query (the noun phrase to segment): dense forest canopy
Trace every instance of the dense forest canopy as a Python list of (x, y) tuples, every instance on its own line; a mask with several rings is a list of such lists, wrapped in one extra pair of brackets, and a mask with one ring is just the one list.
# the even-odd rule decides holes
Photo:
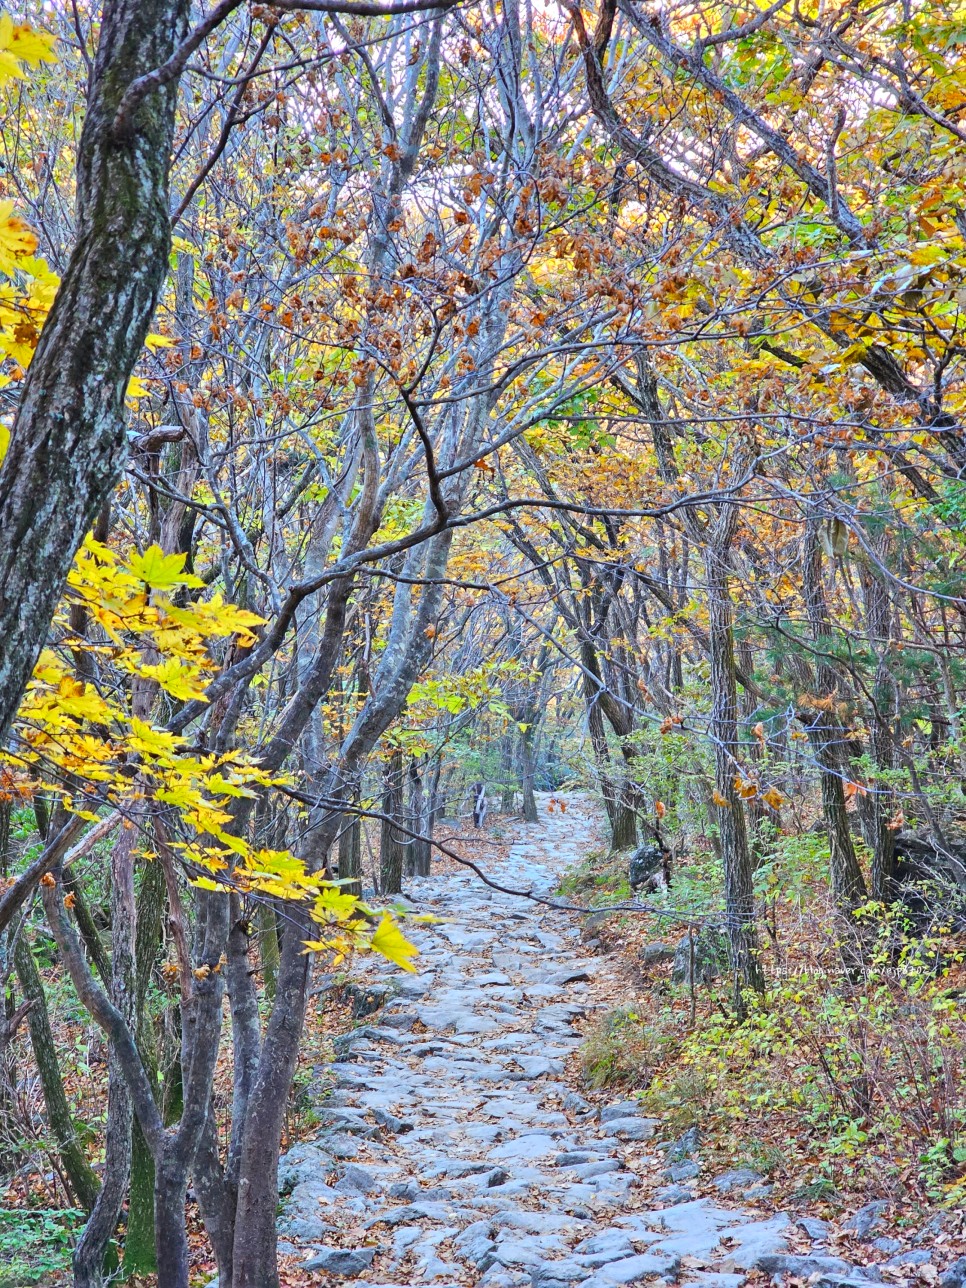
[[(536, 820), (535, 791), (578, 785), (597, 795), (613, 853), (657, 844), (661, 879), (622, 901), (635, 917), (722, 926), (729, 952), (728, 1023), (753, 1022), (789, 970), (846, 990), (876, 961), (926, 962), (921, 944), (962, 929), (966, 676), (966, 436), (966, 7), (906, 0), (528, 3), (515, 0), (61, 1), (14, 6), (0, 18), (0, 400), (0, 718), (5, 732), (0, 803), (0, 967), (7, 997), (0, 1047), (7, 1089), (26, 1065), (40, 1070), (43, 1126), (63, 1191), (87, 1219), (72, 1256), (76, 1284), (106, 1283), (122, 1210), (124, 1267), (188, 1286), (187, 1189), (224, 1288), (276, 1285), (277, 1158), (315, 970), (369, 950), (410, 968), (407, 919), (384, 910), (411, 876), (430, 873), (440, 826), (476, 798)], [(57, 991), (106, 1036), (105, 1122), (77, 1136), (47, 1016), (52, 971)], [(796, 964), (777, 946), (775, 898), (821, 906), (822, 936)], [(939, 1186), (962, 1167), (960, 1116), (921, 1124)], [(15, 1103), (0, 1091), (10, 1157), (23, 1157)]]

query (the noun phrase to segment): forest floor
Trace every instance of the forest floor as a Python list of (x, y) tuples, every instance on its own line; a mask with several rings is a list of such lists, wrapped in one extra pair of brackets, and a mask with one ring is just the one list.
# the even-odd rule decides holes
[[(642, 1282), (730, 1288), (780, 1275), (794, 1282), (821, 1281), (822, 1288), (918, 1282), (960, 1288), (966, 1268), (963, 1249), (945, 1217), (895, 1235), (889, 1203), (868, 1203), (837, 1224), (778, 1206), (770, 1186), (751, 1170), (708, 1171), (695, 1131), (672, 1140), (660, 1121), (644, 1116), (638, 1100), (589, 1092), (581, 1081), (579, 1053), (586, 1031), (626, 988), (619, 956), (591, 954), (581, 937), (580, 918), (485, 886), (470, 870), (444, 860), (429, 878), (408, 882), (407, 906), (440, 921), (409, 928), (421, 952), (411, 976), (372, 959), (322, 984), (324, 995), (340, 996), (362, 1022), (336, 1039), (337, 1061), (315, 1064), (306, 1087), (315, 1133), (291, 1147), (281, 1163), (281, 1249), (286, 1284), (432, 1285), (490, 1288), (600, 1288)], [(595, 817), (583, 796), (541, 796), (539, 824), (502, 823), (518, 838), (508, 847), (476, 846), (488, 875), (502, 885), (548, 896), (564, 874), (599, 846)]]

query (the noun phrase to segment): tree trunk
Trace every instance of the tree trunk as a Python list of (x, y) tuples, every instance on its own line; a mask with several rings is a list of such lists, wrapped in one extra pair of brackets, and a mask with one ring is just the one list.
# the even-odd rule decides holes
[(340, 879), (349, 879), (351, 883), (344, 887), (347, 893), (362, 894), (361, 839), (361, 821), (357, 815), (344, 815), (342, 822), (342, 830), (339, 835), (338, 848), (338, 869)]
[[(73, 1253), (73, 1270), (77, 1288), (101, 1288), (106, 1256), (117, 1227), (129, 1183), (131, 1162), (133, 1109), (131, 1093), (114, 1047), (110, 1043), (108, 1069), (108, 1109), (105, 1133), (105, 1156), (102, 1185), (93, 1210)], [(138, 1005), (136, 958), (136, 908), (134, 874), (134, 849), (137, 833), (132, 829), (121, 831), (113, 850), (111, 862), (111, 1000), (132, 1031), (136, 1029)], [(147, 694), (141, 693), (142, 703), (148, 703)]]
[[(895, 767), (895, 746), (891, 719), (897, 707), (897, 687), (890, 668), (890, 656), (892, 645), (892, 622), (890, 593), (882, 576), (876, 569), (864, 568), (862, 578), (866, 612), (867, 630), (877, 663), (872, 691), (873, 705), (870, 722), (870, 750), (876, 769), (885, 772), (872, 783), (871, 802), (872, 896), (879, 901), (890, 904), (895, 898), (893, 880), (895, 840), (895, 830), (890, 824), (896, 809), (895, 793), (886, 775)], [(880, 557), (886, 555), (886, 539), (882, 536), (876, 543)]]
[(89, 1213), (93, 1208), (101, 1185), (77, 1137), (60, 1072), (60, 1063), (51, 1028), (44, 987), (24, 928), (18, 936), (14, 948), (14, 963), (22, 996), (32, 1004), (27, 1016), (32, 1049), (43, 1092), (49, 1129), (56, 1142), (63, 1169), (78, 1205)]
[(820, 519), (811, 518), (807, 529), (803, 579), (813, 643), (816, 655), (816, 702), (813, 709), (801, 714), (820, 775), (823, 814), (830, 847), (830, 876), (834, 899), (839, 910), (847, 915), (867, 897), (865, 882), (856, 856), (850, 830), (844, 788), (844, 757), (842, 753), (842, 726), (835, 713), (839, 677), (832, 661), (833, 637), (822, 585), (822, 560), (819, 539)]
[(9, 446), (0, 474), (0, 739), (5, 739), (44, 640), (76, 550), (120, 472), (126, 453), (124, 401), (128, 380), (139, 355), (168, 265), (170, 226), (168, 179), (178, 84), (177, 77), (144, 99), (119, 137), (114, 120), (124, 92), (135, 79), (165, 63), (185, 36), (190, 0), (112, 0), (102, 6), (100, 34), (78, 154), (75, 245), (25, 380)]
[[(279, 959), (278, 922), (274, 906), (270, 901), (264, 901), (259, 904), (257, 912), (259, 954), (262, 967), (264, 993), (268, 1002), (274, 1002), (276, 994)], [(340, 876), (342, 875), (340, 856)]]
[(535, 796), (535, 763), (532, 734), (529, 728), (522, 734), (520, 745), (520, 762), (522, 797), (522, 810), (525, 823), (538, 823), (539, 816)]
[(623, 791), (617, 794), (611, 819), (611, 847), (614, 851), (629, 850), (633, 849), (637, 846), (638, 840), (637, 818), (634, 808), (626, 799), (625, 795)]
[(312, 937), (312, 923), (304, 906), (295, 904), (290, 908), (283, 935), (278, 990), (265, 1038), (257, 1079), (248, 1099), (242, 1152), (239, 1169), (231, 1288), (278, 1288), (276, 1211), (278, 1200), (278, 1152), (288, 1097), (297, 1062), (299, 1043), (308, 998), (312, 956), (304, 951), (303, 942)]
[(706, 548), (706, 569), (708, 588), (712, 707), (711, 734), (715, 750), (715, 786), (718, 797), (717, 813), (724, 877), (726, 927), (730, 948), (736, 1014), (743, 1019), (747, 1012), (744, 990), (763, 991), (764, 986), (755, 921), (753, 870), (742, 803), (734, 784), (739, 763), (738, 702), (733, 630), (733, 619), (726, 560), (732, 517), (730, 511), (718, 518), (718, 525), (728, 525)]
[(403, 818), (404, 806), (403, 758), (401, 750), (394, 749), (386, 763), (384, 773), (383, 814), (380, 842), (380, 893), (383, 895), (401, 893), (405, 846), (402, 834), (398, 832), (395, 823)]

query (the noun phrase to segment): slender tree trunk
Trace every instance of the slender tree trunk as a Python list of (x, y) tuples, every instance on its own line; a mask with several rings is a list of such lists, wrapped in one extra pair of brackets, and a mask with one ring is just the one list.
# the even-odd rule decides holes
[(262, 968), (264, 993), (269, 1002), (273, 1002), (276, 994), (279, 959), (278, 920), (274, 906), (271, 902), (265, 901), (259, 904), (257, 913), (259, 954)]
[(342, 830), (339, 835), (338, 848), (338, 866), (340, 879), (349, 879), (352, 883), (344, 887), (348, 893), (362, 894), (362, 881), (361, 844), (362, 836), (361, 821), (357, 815), (344, 815), (342, 822)]
[[(878, 570), (863, 569), (863, 584), (868, 634), (877, 660), (875, 678), (872, 688), (873, 706), (870, 722), (870, 751), (877, 770), (881, 772), (872, 785), (871, 802), (872, 896), (880, 902), (891, 903), (896, 896), (893, 881), (895, 842), (895, 830), (890, 824), (896, 808), (895, 794), (887, 776), (895, 766), (895, 747), (891, 720), (897, 705), (897, 691), (889, 660), (892, 642), (892, 606), (888, 588)], [(885, 539), (881, 539), (876, 543), (881, 558), (887, 553)]]
[(60, 1061), (50, 1024), (44, 986), (24, 927), (17, 938), (14, 949), (14, 963), (22, 996), (32, 1004), (27, 1018), (34, 1059), (40, 1079), (49, 1127), (57, 1146), (64, 1172), (77, 1203), (88, 1213), (92, 1210), (100, 1188), (100, 1183), (78, 1139), (60, 1071)]
[[(155, 1087), (159, 1086), (157, 1033), (148, 1006), (148, 990), (162, 941), (162, 930), (165, 895), (164, 879), (160, 862), (156, 860), (146, 865), (138, 896), (135, 942), (136, 974), (136, 1020), (139, 1032), (138, 1045)], [(137, 1118), (132, 1122), (131, 1159), (128, 1206), (124, 1245), (123, 1268), (127, 1277), (156, 1273), (154, 1214), (154, 1159)]]
[(535, 779), (536, 773), (532, 733), (529, 727), (521, 736), (520, 745), (520, 760), (522, 795), (522, 809), (524, 820), (529, 823), (537, 823), (539, 816), (535, 796)]
[(431, 858), (431, 848), (432, 814), (430, 800), (417, 762), (414, 757), (410, 763), (409, 775), (410, 779), (410, 830), (417, 834), (418, 839), (409, 838), (408, 852), (412, 854), (411, 867), (411, 875), (428, 876), (430, 872)]
[(846, 914), (867, 898), (866, 886), (855, 852), (850, 829), (844, 787), (843, 730), (835, 712), (838, 690), (838, 677), (831, 656), (834, 641), (822, 586), (822, 564), (819, 537), (820, 520), (813, 518), (809, 521), (806, 537), (808, 545), (804, 562), (804, 584), (813, 643), (816, 653), (816, 704), (813, 710), (801, 714), (820, 775), (823, 814), (830, 847), (830, 875), (834, 899), (839, 910)]
[(706, 548), (706, 571), (708, 587), (712, 707), (711, 730), (715, 751), (715, 785), (719, 803), (716, 809), (723, 867), (727, 934), (730, 947), (736, 1014), (743, 1019), (747, 1011), (744, 993), (748, 988), (761, 993), (764, 987), (755, 920), (753, 868), (742, 804), (734, 785), (739, 762), (738, 703), (733, 630), (733, 616), (726, 559), (731, 533), (728, 515), (719, 516), (718, 525), (729, 525)]
[[(108, 1109), (105, 1133), (105, 1158), (102, 1184), (97, 1201), (74, 1250), (73, 1268), (76, 1288), (100, 1288), (109, 1247), (116, 1230), (129, 1184), (131, 1161), (133, 1109), (131, 1094), (116, 1051), (110, 1044), (108, 1068)], [(132, 829), (124, 829), (119, 835), (112, 854), (111, 869), (111, 999), (133, 1032), (137, 1026), (136, 913), (134, 875), (134, 849), (137, 833)]]
[(380, 843), (380, 893), (383, 895), (401, 893), (402, 881), (405, 848), (402, 834), (398, 832), (395, 823), (403, 818), (404, 810), (403, 758), (401, 750), (394, 749), (386, 763), (384, 775), (383, 813), (386, 817), (382, 820)]

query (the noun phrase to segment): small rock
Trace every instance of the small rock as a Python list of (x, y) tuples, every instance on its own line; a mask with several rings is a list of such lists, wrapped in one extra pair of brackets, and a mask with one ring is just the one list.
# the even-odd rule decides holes
[(647, 968), (674, 960), (676, 950), (673, 945), (658, 942), (645, 945), (638, 951), (638, 959), (643, 967)]
[(356, 1249), (343, 1249), (331, 1247), (323, 1247), (319, 1253), (304, 1264), (305, 1270), (318, 1270), (348, 1278), (358, 1277), (371, 1265), (377, 1249), (373, 1246)]
[(941, 1288), (963, 1288), (966, 1283), (966, 1257), (960, 1257), (949, 1266), (942, 1275), (940, 1279)]
[(940, 1212), (935, 1214), (913, 1238), (913, 1243), (930, 1245), (945, 1229), (948, 1217), (947, 1213)]
[(693, 936), (693, 950), (690, 936), (683, 936), (676, 948), (671, 977), (673, 983), (690, 985), (692, 981), (692, 950), (694, 967), (694, 983), (708, 984), (728, 969), (729, 957), (728, 939), (721, 930), (709, 925)]
[(664, 1273), (670, 1270), (678, 1259), (649, 1253), (632, 1256), (622, 1260), (613, 1262), (599, 1269), (588, 1282), (588, 1288), (610, 1288), (614, 1286), (632, 1284), (650, 1276)]
[(683, 1159), (697, 1152), (700, 1145), (700, 1132), (698, 1126), (694, 1125), (686, 1131), (669, 1146), (668, 1151), (670, 1159)]
[(681, 1281), (682, 1288), (739, 1288), (746, 1283), (747, 1278), (744, 1274), (709, 1271), (693, 1272), (690, 1278)]
[(337, 1188), (350, 1190), (362, 1193), (370, 1193), (379, 1188), (377, 1181), (373, 1174), (359, 1165), (349, 1163), (342, 1166), (340, 1170), (340, 1178)]
[(556, 985), (561, 986), (571, 983), (589, 981), (592, 977), (592, 966), (590, 969), (587, 963), (579, 963), (555, 972), (549, 978), (549, 982)]
[(689, 1202), (694, 1198), (693, 1193), (680, 1185), (673, 1184), (657, 1189), (654, 1193), (654, 1198), (663, 1206), (670, 1207)]
[(572, 1168), (573, 1173), (581, 1180), (588, 1180), (622, 1170), (622, 1164), (616, 1159), (610, 1158), (584, 1165), (579, 1165)]
[(589, 1115), (594, 1112), (592, 1105), (577, 1093), (571, 1092), (564, 1097), (563, 1106), (565, 1112), (581, 1117)]
[(903, 1244), (899, 1240), (887, 1237), (880, 1237), (871, 1241), (871, 1247), (877, 1251), (889, 1255), (893, 1254), (901, 1250)]
[(742, 1192), (743, 1199), (750, 1201), (761, 1200), (769, 1196), (774, 1192), (775, 1186), (770, 1183), (763, 1183), (751, 1187)]
[(802, 1230), (813, 1243), (827, 1243), (830, 1232), (829, 1223), (818, 1218), (808, 1217), (802, 1217), (797, 1222), (798, 1227)]
[(664, 868), (666, 860), (666, 854), (663, 846), (656, 839), (645, 842), (635, 850), (630, 859), (628, 869), (629, 884), (632, 890), (655, 890), (665, 884)]
[(423, 1192), (417, 1182), (412, 1181), (394, 1183), (389, 1186), (388, 1193), (389, 1197), (393, 1198), (397, 1198), (409, 1201), (415, 1200)]
[(615, 1120), (633, 1116), (640, 1113), (640, 1104), (634, 1100), (627, 1100), (607, 1106), (601, 1109), (599, 1117), (602, 1124)]
[(763, 1178), (759, 1173), (747, 1168), (739, 1168), (727, 1172), (714, 1179), (713, 1184), (720, 1194), (728, 1194), (738, 1191), (742, 1191), (761, 1182)]
[(900, 1252), (881, 1263), (886, 1267), (921, 1266), (932, 1261), (932, 1253), (924, 1248)]
[(510, 1179), (510, 1175), (504, 1168), (497, 1167), (485, 1174), (484, 1178), (486, 1187), (489, 1188), (505, 1184)]
[(524, 1078), (529, 1079), (534, 1079), (551, 1075), (560, 1075), (565, 1071), (563, 1062), (540, 1056), (519, 1056), (515, 1057), (515, 1062), (523, 1072)]
[(839, 1258), (816, 1255), (801, 1255), (778, 1253), (759, 1255), (753, 1266), (769, 1274), (778, 1275), (786, 1274), (807, 1279), (816, 1274), (829, 1274), (848, 1275), (852, 1269), (849, 1263)]
[(582, 1241), (575, 1246), (574, 1253), (578, 1255), (581, 1263), (591, 1268), (598, 1268), (613, 1262), (624, 1260), (634, 1255), (635, 1250), (626, 1230), (613, 1228), (602, 1231)]
[(554, 1165), (560, 1167), (571, 1167), (596, 1161), (596, 1156), (588, 1152), (580, 1151), (562, 1152), (556, 1156), (554, 1160)]
[(607, 1125), (609, 1134), (626, 1141), (644, 1141), (652, 1138), (659, 1124), (658, 1119), (638, 1118), (622, 1118), (610, 1121)]
[(701, 1171), (699, 1165), (693, 1161), (686, 1161), (674, 1164), (662, 1172), (662, 1178), (673, 1183), (679, 1183), (697, 1177)]
[(391, 1132), (398, 1135), (408, 1133), (414, 1129), (414, 1124), (410, 1121), (400, 1119), (386, 1110), (378, 1108), (372, 1110), (373, 1116), (378, 1123), (386, 1128)]
[(556, 1262), (548, 1261), (529, 1267), (529, 1271), (531, 1288), (572, 1288), (573, 1284), (586, 1280), (589, 1276), (590, 1272), (576, 1261), (565, 1259)]
[(862, 1240), (866, 1240), (872, 1231), (883, 1224), (884, 1218), (889, 1206), (888, 1202), (880, 1200), (868, 1203), (858, 1210), (843, 1228), (847, 1232)]
[(334, 1228), (316, 1215), (294, 1215), (282, 1221), (280, 1226), (288, 1237), (305, 1242), (321, 1242), (328, 1233)]

